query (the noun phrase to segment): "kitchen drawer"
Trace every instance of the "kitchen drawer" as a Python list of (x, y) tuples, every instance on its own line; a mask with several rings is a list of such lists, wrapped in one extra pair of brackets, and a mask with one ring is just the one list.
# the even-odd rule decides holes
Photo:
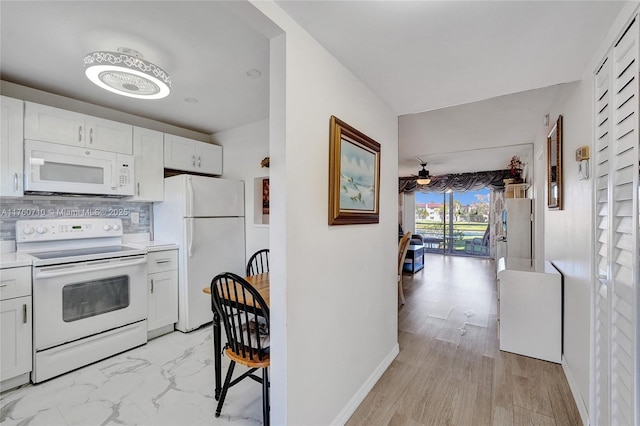
[(23, 296), (27, 296), (31, 294), (31, 267), (18, 267), (16, 268), (10, 268), (0, 269), (0, 300), (5, 300)]
[(178, 269), (178, 255), (177, 257), (178, 250), (174, 249), (170, 250), (152, 252), (148, 253), (148, 274)]

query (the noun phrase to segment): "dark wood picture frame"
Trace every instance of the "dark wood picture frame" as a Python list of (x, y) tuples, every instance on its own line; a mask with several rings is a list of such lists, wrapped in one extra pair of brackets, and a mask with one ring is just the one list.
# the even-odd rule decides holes
[(548, 135), (547, 140), (547, 205), (550, 210), (562, 210), (562, 140), (563, 118), (560, 114), (558, 118)]
[(380, 157), (381, 150), (379, 143), (332, 115), (330, 125), (329, 182), (329, 225), (339, 225), (379, 223)]

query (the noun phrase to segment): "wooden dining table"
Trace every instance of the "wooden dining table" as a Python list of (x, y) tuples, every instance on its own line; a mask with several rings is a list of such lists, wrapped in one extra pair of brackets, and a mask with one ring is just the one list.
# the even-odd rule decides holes
[[(220, 318), (217, 312), (213, 312), (213, 329), (214, 351), (215, 388), (215, 399), (218, 400), (222, 389), (221, 363), (222, 355), (221, 335)], [(268, 307), (270, 304), (270, 289), (269, 272), (260, 274), (244, 277), (246, 281), (250, 283), (258, 292), (262, 296)], [(210, 287), (204, 287), (202, 290), (205, 294), (210, 295), (211, 293)]]

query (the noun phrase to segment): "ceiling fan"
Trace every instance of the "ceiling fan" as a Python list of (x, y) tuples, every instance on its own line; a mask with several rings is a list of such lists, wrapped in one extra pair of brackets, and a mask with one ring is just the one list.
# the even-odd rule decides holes
[(415, 179), (417, 184), (424, 185), (428, 185), (431, 181), (431, 177), (428, 170), (425, 169), (427, 162), (426, 162), (421, 159), (417, 157), (415, 157), (419, 162), (423, 169), (419, 170), (419, 171), (417, 176), (413, 175)]
[(428, 170), (425, 169), (427, 163), (421, 163), (422, 168), (418, 173), (417, 180), (416, 178), (416, 183), (422, 185), (426, 185), (430, 183), (431, 182), (431, 178)]

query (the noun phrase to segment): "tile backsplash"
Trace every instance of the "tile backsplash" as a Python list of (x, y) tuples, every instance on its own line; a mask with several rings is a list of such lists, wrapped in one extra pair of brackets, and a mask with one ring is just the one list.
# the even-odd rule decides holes
[[(152, 232), (152, 203), (124, 201), (119, 199), (75, 198), (71, 199), (56, 197), (10, 198), (0, 197), (0, 241), (15, 240), (15, 224), (16, 220), (52, 218), (94, 218), (105, 217), (122, 219), (123, 225), (123, 230), (125, 234)], [(137, 213), (139, 218), (138, 223), (132, 223), (132, 213)]]

